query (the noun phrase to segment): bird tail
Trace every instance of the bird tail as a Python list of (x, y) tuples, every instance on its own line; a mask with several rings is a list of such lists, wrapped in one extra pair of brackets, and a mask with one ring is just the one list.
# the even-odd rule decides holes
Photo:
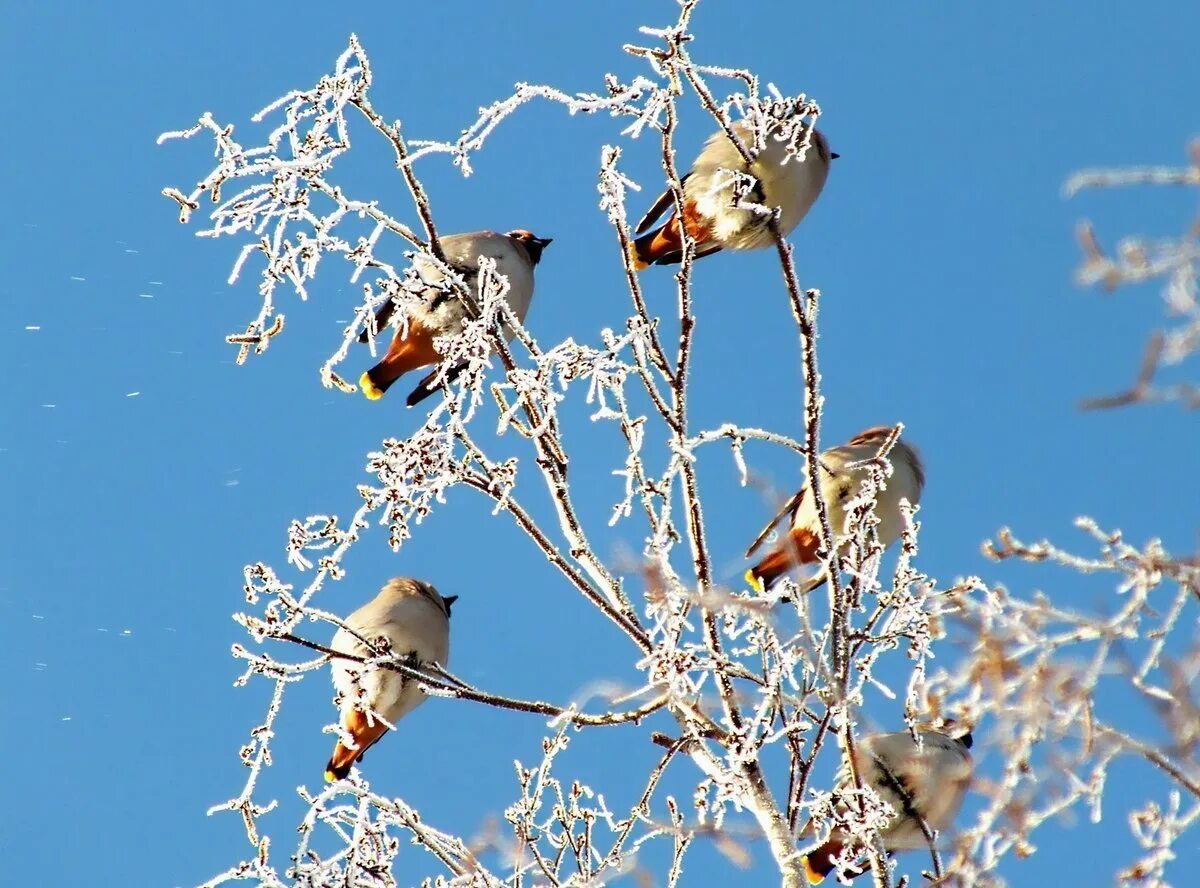
[[(752, 588), (765, 591), (794, 566), (798, 564), (808, 564), (817, 560), (816, 552), (819, 546), (819, 539), (807, 530), (794, 530), (761, 560), (746, 572), (745, 578)], [(808, 592), (820, 585), (819, 581), (814, 585), (802, 584), (801, 591)]]
[(326, 782), (332, 782), (347, 777), (358, 755), (358, 750), (350, 750), (339, 741), (336, 745), (333, 753), (326, 766), (324, 774)]
[(834, 869), (833, 859), (840, 854), (844, 846), (844, 842), (831, 838), (823, 844), (803, 856), (801, 861), (808, 882), (812, 885), (820, 884)]
[(682, 253), (682, 235), (678, 217), (674, 216), (665, 224), (635, 239), (630, 245), (630, 257), (636, 270), (641, 271), (653, 264), (672, 264), (681, 261)]
[(379, 740), (388, 729), (379, 718), (368, 719), (367, 714), (356, 709), (347, 714), (345, 726), (353, 738), (355, 746), (352, 750), (339, 739), (325, 769), (325, 780), (329, 782), (345, 778), (355, 763), (361, 760), (367, 749)]
[(379, 400), (395, 380), (387, 378), (381, 369), (383, 365), (378, 365), (365, 372), (360, 376), (359, 385), (365, 397), (369, 400)]
[(416, 368), (439, 362), (440, 356), (433, 345), (434, 335), (416, 320), (410, 320), (406, 334), (397, 333), (389, 347), (387, 354), (373, 367), (360, 377), (359, 383), (364, 395), (370, 400), (378, 400), (397, 379)]
[(760, 592), (766, 592), (791, 566), (791, 560), (783, 550), (777, 549), (745, 572), (745, 580), (750, 587)]

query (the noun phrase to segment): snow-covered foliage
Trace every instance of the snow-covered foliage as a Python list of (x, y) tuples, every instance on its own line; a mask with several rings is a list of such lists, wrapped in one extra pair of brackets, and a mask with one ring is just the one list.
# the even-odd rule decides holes
[[(1116, 873), (1122, 883), (1161, 885), (1181, 835), (1200, 818), (1199, 715), (1190, 691), (1200, 660), (1194, 636), (1200, 569), (1152, 544), (1141, 550), (1083, 520), (1100, 553), (1076, 557), (1048, 543), (1025, 545), (1004, 531), (989, 553), (1112, 579), (1114, 598), (1091, 614), (1063, 609), (1041, 594), (1024, 599), (975, 577), (941, 589), (917, 568), (919, 523), (910, 507), (896, 570), (884, 578), (873, 503), (892, 472), (887, 456), (902, 430), (885, 442), (850, 510), (852, 538), (823, 593), (796, 596), (788, 579), (770, 592), (723, 588), (715, 581), (696, 476), (697, 461), (728, 446), (746, 482), (750, 445), (819, 454), (822, 408), (816, 325), (819, 292), (800, 288), (789, 243), (777, 236), (783, 298), (789, 299), (803, 351), (804, 440), (735, 425), (693, 430), (687, 408), (695, 319), (690, 242), (678, 271), (676, 316), (653, 317), (626, 257), (630, 313), (592, 338), (541, 346), (506, 308), (504, 280), (484, 263), (474, 288), (443, 261), (433, 209), (415, 169), (417, 161), (447, 155), (465, 174), (492, 132), (533, 101), (555, 102), (570, 114), (607, 114), (627, 121), (623, 137), (660, 140), (666, 186), (681, 197), (673, 140), (680, 103), (696, 101), (737, 142), (734, 123), (746, 120), (758, 141), (773, 122), (816, 121), (821, 108), (804, 96), (784, 96), (749, 72), (703, 65), (691, 56), (693, 0), (669, 28), (642, 29), (648, 45), (626, 47), (648, 70), (627, 84), (608, 74), (595, 93), (569, 95), (550, 86), (519, 84), (511, 96), (486, 107), (455, 142), (411, 142), (372, 106), (369, 58), (356, 37), (315, 87), (288, 93), (253, 118), (275, 124), (262, 144), (246, 147), (208, 113), (190, 128), (162, 138), (212, 137), (217, 163), (190, 193), (167, 188), (186, 223), (210, 199), (208, 236), (236, 238), (244, 244), (231, 281), (261, 253), (260, 309), (230, 340), (244, 361), (284, 332), (281, 283), (303, 300), (316, 271), (347, 274), (365, 298), (320, 370), (326, 386), (355, 391), (337, 369), (360, 332), (375, 340), (374, 313), (390, 299), (402, 326), (415, 287), (411, 272), (381, 258), (381, 245), (395, 239), (440, 269), (471, 317), (461, 336), (441, 343), (450, 364), (467, 363), (411, 438), (385, 441), (370, 455), (351, 519), (316, 516), (292, 522), (286, 547), (293, 583), (262, 562), (245, 569), (247, 645), (233, 650), (246, 666), (241, 680), (272, 683), (270, 706), (240, 754), (249, 774), (240, 794), (216, 809), (241, 815), (253, 851), (208, 884), (244, 879), (266, 886), (390, 886), (403, 838), (428, 851), (429, 884), (461, 886), (598, 885), (632, 872), (646, 844), (665, 843), (671, 854), (654, 884), (679, 884), (691, 845), (710, 840), (736, 860), (745, 842), (764, 837), (783, 886), (804, 885), (801, 850), (834, 824), (859, 836), (876, 885), (895, 885), (898, 875), (876, 832), (889, 816), (878, 796), (853, 773), (856, 788), (833, 804), (829, 786), (814, 785), (818, 759), (841, 759), (852, 773), (862, 706), (870, 693), (902, 698), (910, 727), (954, 721), (972, 728), (999, 775), (971, 786), (979, 813), (954, 840), (930, 834), (925, 868), (938, 885), (995, 885), (1001, 858), (1033, 853), (1057, 813), (1076, 806), (1099, 818), (1109, 765), (1120, 756), (1152, 765), (1139, 806), (1123, 812), (1145, 853)], [(391, 547), (403, 547), (453, 486), (473, 489), (493, 503), (497, 521), (513, 521), (577, 593), (623, 633), (644, 684), (601, 711), (499, 696), (385, 650), (377, 659), (441, 696), (518, 710), (548, 721), (548, 735), (532, 766), (517, 765), (516, 797), (486, 841), (444, 833), (399, 799), (373, 790), (359, 772), (310, 796), (297, 841), (264, 833), (259, 819), (277, 803), (260, 797), (259, 776), (280, 754), (275, 721), (295, 681), (325, 681), (330, 651), (308, 633), (314, 621), (343, 625), (318, 605), (325, 581), (341, 578), (343, 557), (373, 522), (389, 527)], [(623, 581), (590, 543), (568, 477), (558, 408), (569, 398), (594, 407), (593, 421), (616, 428), (628, 446), (610, 522), (641, 539), (642, 572)], [(602, 792), (563, 776), (561, 756), (577, 731), (632, 722), (664, 750), (632, 810), (611, 811)], [(410, 192), (421, 231), (405, 226), (370, 197), (349, 195), (333, 176), (353, 134), (387, 140)], [(627, 191), (638, 187), (621, 169), (621, 147), (609, 145), (600, 153), (599, 205), (613, 228), (614, 258), (628, 255)], [(1187, 253), (1142, 252), (1146, 267), (1170, 267), (1180, 306), (1195, 314), (1194, 242)], [(684, 803), (657, 791), (665, 771), (690, 768), (695, 776), (695, 795)], [(493, 433), (519, 435), (527, 455), (500, 461), (488, 455)], [(821, 546), (829, 563), (832, 534), (813, 458), (807, 472), (822, 517)], [(1145, 709), (1134, 721), (1103, 701), (1114, 685)], [(556, 521), (540, 524), (522, 504), (534, 493), (548, 494)], [(1088, 279), (1125, 280), (1125, 265), (1092, 257)], [(488, 397), (500, 404), (498, 429), (476, 422)], [(879, 667), (885, 660), (908, 677), (903, 686), (890, 687)], [(1175, 351), (1189, 351), (1197, 334), (1193, 331), (1174, 334)], [(661, 466), (647, 456), (651, 439), (670, 456)], [(718, 100), (718, 82), (736, 91)]]

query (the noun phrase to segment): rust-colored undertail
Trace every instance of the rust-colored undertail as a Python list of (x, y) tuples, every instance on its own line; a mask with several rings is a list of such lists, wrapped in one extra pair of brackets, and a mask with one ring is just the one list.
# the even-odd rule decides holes
[(840, 854), (844, 846), (842, 842), (831, 838), (823, 844), (803, 857), (802, 862), (808, 882), (813, 885), (820, 884), (835, 868), (831, 859)]
[[(683, 235), (679, 217), (673, 214), (665, 224), (636, 238), (630, 245), (630, 255), (635, 268), (640, 271), (653, 264), (663, 265), (676, 264), (682, 261), (683, 249)], [(721, 249), (720, 245), (708, 244), (711, 233), (707, 223), (696, 211), (694, 203), (689, 202), (684, 205), (684, 220), (687, 230), (697, 245), (696, 257), (708, 255)]]
[(667, 256), (680, 253), (682, 249), (682, 235), (678, 217), (673, 215), (666, 224), (639, 237), (631, 243), (631, 256), (635, 268), (640, 271), (663, 260)]
[(378, 400), (395, 381), (408, 372), (438, 362), (441, 358), (433, 345), (434, 335), (414, 319), (408, 322), (407, 337), (398, 331), (382, 360), (360, 377), (360, 386), (369, 400)]
[(818, 561), (819, 538), (808, 529), (801, 528), (790, 530), (789, 535), (747, 572), (747, 581), (765, 591), (776, 581), (793, 567), (800, 564), (810, 564)]
[(377, 719), (369, 723), (366, 713), (356, 710), (347, 715), (345, 726), (354, 739), (357, 748), (349, 749), (339, 740), (325, 769), (325, 780), (330, 781), (346, 778), (354, 763), (362, 759), (364, 752), (381, 738), (388, 728)]

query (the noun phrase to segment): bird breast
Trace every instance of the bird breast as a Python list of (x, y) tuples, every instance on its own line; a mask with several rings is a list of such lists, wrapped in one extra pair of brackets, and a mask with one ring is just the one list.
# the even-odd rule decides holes
[[(831, 528), (836, 535), (844, 535), (849, 514), (846, 506), (860, 493), (862, 485), (868, 475), (868, 467), (845, 468), (849, 464), (874, 458), (878, 451), (876, 445), (846, 445), (826, 451), (822, 456), (822, 464), (830, 470), (822, 472), (822, 491), (827, 507)], [(921, 487), (911, 464), (900, 447), (895, 447), (890, 456), (893, 471), (884, 488), (878, 491), (876, 509), (878, 519), (877, 534), (882, 545), (889, 546), (900, 538), (904, 524), (899, 504), (903, 498), (915, 506), (920, 501)], [(813, 497), (806, 496), (796, 511), (793, 520), (793, 528), (816, 528), (817, 516)]]
[[(905, 800), (893, 786), (884, 769), (900, 781), (910, 794), (912, 807), (932, 829), (941, 831), (950, 827), (962, 803), (971, 773), (971, 754), (958, 742), (937, 732), (922, 731), (922, 747), (918, 749), (907, 731), (867, 737), (858, 751), (861, 771), (880, 795), (901, 815), (905, 809)], [(886, 844), (890, 850), (924, 847), (927, 841), (917, 821), (900, 816), (888, 826)]]
[[(694, 203), (699, 214), (709, 221), (712, 239), (729, 248), (752, 249), (769, 247), (774, 241), (768, 225), (768, 217), (750, 210), (735, 207), (734, 188), (730, 170), (747, 171), (746, 163), (726, 134), (722, 131), (710, 139), (697, 161), (685, 185), (685, 198)], [(766, 144), (748, 170), (760, 183), (761, 203), (767, 207), (781, 207), (781, 232), (786, 235), (798, 225), (820, 194), (828, 174), (828, 163), (820, 157), (815, 144), (810, 146), (803, 162), (797, 157), (789, 157), (786, 144), (768, 135)], [(738, 133), (749, 143), (749, 133), (743, 126)]]
[[(504, 298), (522, 324), (528, 312), (533, 293), (533, 270), (528, 258), (508, 236), (489, 232), (464, 235), (451, 235), (441, 239), (441, 243), (448, 263), (459, 270), (474, 296), (478, 294), (479, 258), (484, 255), (495, 260), (497, 273), (507, 279), (509, 288)], [(437, 286), (445, 282), (445, 275), (429, 261), (418, 257), (414, 262), (414, 267), (421, 281), (430, 285), (423, 295), (423, 305), (413, 311), (413, 317), (436, 335), (457, 335), (462, 329), (467, 313), (464, 305), (458, 299), (448, 298), (444, 288)], [(507, 339), (513, 339), (514, 331), (506, 328)]]
[[(345, 621), (358, 635), (369, 640), (384, 636), (390, 641), (393, 653), (402, 656), (415, 655), (417, 662), (447, 664), (449, 652), (448, 621), (443, 611), (424, 596), (409, 596), (390, 603), (385, 609), (371, 607), (377, 603), (373, 601)], [(370, 668), (349, 660), (335, 659), (331, 665), (335, 688), (343, 695), (346, 705), (352, 705), (361, 692), (371, 708), (393, 723), (422, 702), (424, 695), (415, 682), (390, 669), (380, 667)], [(370, 656), (370, 650), (353, 634), (342, 629), (337, 632), (331, 645), (333, 650), (361, 657)]]

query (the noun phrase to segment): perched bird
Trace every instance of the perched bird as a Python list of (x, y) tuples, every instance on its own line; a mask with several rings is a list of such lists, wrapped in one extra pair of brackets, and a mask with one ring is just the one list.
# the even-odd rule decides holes
[[(449, 621), (451, 606), (459, 596), (442, 597), (430, 583), (408, 578), (394, 578), (389, 581), (375, 598), (346, 618), (330, 645), (333, 650), (360, 658), (376, 656), (364, 641), (375, 643), (381, 636), (389, 642), (391, 652), (402, 658), (411, 656), (418, 664), (437, 663), (445, 667), (449, 653)], [(425, 700), (425, 694), (415, 681), (383, 666), (370, 666), (348, 659), (332, 658), (331, 665), (333, 683), (341, 698), (341, 725), (354, 739), (354, 748), (348, 748), (340, 738), (326, 767), (325, 778), (329, 781), (344, 778), (356, 762), (388, 729), (374, 714), (381, 716), (393, 725)]]
[[(921, 740), (919, 747), (909, 731), (878, 734), (863, 738), (855, 749), (855, 761), (864, 785), (868, 785), (895, 810), (895, 817), (879, 832), (888, 853), (926, 848), (928, 841), (920, 823), (921, 818), (930, 829), (940, 832), (950, 827), (963, 802), (972, 775), (971, 733), (955, 737), (935, 730), (922, 728), (917, 732)], [(848, 834), (835, 827), (829, 838), (801, 858), (809, 884), (819, 884), (834, 868), (833, 860), (853, 841)], [(852, 777), (844, 767), (837, 778), (834, 792), (854, 788)]]
[[(820, 544), (820, 531), (815, 503), (806, 486), (801, 488), (761, 532), (746, 552), (747, 559), (755, 552), (778, 523), (790, 513), (790, 528), (786, 537), (778, 542), (763, 559), (747, 571), (746, 580), (752, 587), (766, 589), (794, 566), (817, 563)], [(846, 444), (824, 451), (821, 455), (822, 492), (834, 538), (845, 535), (848, 515), (845, 506), (859, 491), (868, 471), (866, 467), (846, 468), (849, 464), (873, 459), (892, 431), (890, 427), (873, 427), (857, 435)], [(888, 454), (894, 472), (877, 495), (876, 514), (879, 519), (877, 530), (878, 540), (885, 548), (898, 540), (904, 530), (899, 501), (903, 498), (913, 505), (918, 505), (925, 480), (924, 469), (916, 449), (899, 440)], [(822, 573), (800, 585), (802, 593), (810, 592), (825, 582), (828, 576)]]
[[(697, 258), (725, 249), (744, 250), (766, 248), (775, 242), (769, 227), (769, 216), (735, 206), (734, 181), (729, 171), (749, 172), (756, 180), (749, 199), (769, 208), (780, 207), (780, 229), (785, 236), (799, 224), (821, 193), (828, 174), (830, 161), (840, 156), (831, 153), (825, 137), (814, 129), (804, 160), (788, 155), (789, 147), (779, 125), (767, 132), (764, 146), (749, 167), (723, 128), (709, 138), (690, 171), (683, 178), (683, 224), (696, 243)], [(682, 260), (683, 242), (680, 219), (675, 213), (658, 229), (647, 231), (674, 202), (669, 190), (660, 197), (636, 227), (637, 238), (631, 245), (631, 260), (639, 271), (653, 264), (677, 264)], [(754, 135), (751, 126), (743, 120), (733, 127), (749, 151), (754, 152)]]
[[(359, 385), (369, 400), (378, 400), (396, 380), (412, 370), (437, 364), (443, 359), (434, 346), (434, 337), (455, 335), (461, 332), (467, 308), (444, 288), (445, 277), (429, 260), (418, 257), (413, 264), (421, 282), (430, 285), (421, 294), (421, 303), (410, 309), (406, 330), (398, 329), (385, 356), (360, 377)], [(478, 260), (484, 256), (495, 259), (497, 272), (506, 278), (510, 287), (505, 298), (519, 320), (523, 323), (534, 293), (534, 268), (552, 239), (540, 238), (525, 230), (515, 230), (504, 234), (487, 231), (444, 236), (440, 241), (447, 263), (462, 276), (470, 289), (475, 290), (479, 271)], [(436, 368), (418, 384), (407, 400), (410, 407), (432, 394)], [(396, 308), (395, 301), (389, 301), (376, 314), (376, 330), (384, 330)], [(449, 370), (448, 378), (453, 380), (464, 368), (460, 366)], [(368, 336), (365, 330), (359, 337), (360, 342), (368, 342)], [(506, 330), (509, 340), (515, 334)]]

